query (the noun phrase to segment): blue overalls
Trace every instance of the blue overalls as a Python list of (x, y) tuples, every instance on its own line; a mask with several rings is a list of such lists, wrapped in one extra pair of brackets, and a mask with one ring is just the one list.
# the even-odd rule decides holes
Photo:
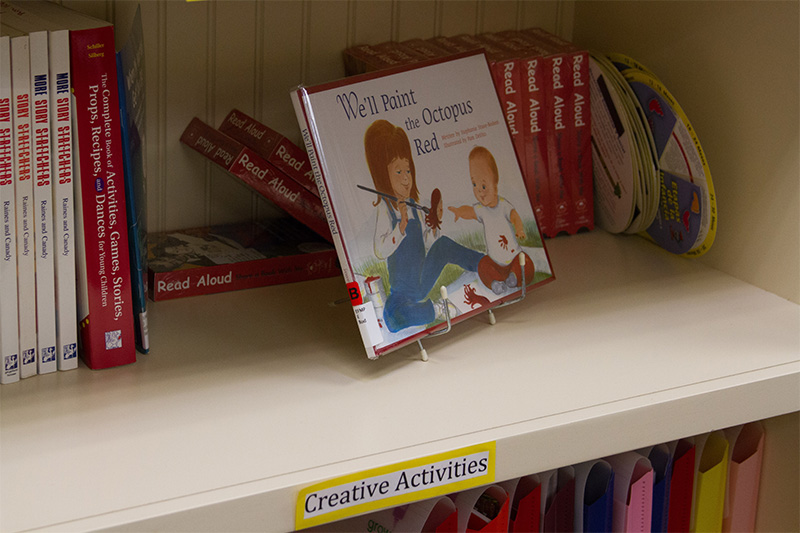
[[(476, 272), (478, 264), (483, 254), (460, 245), (445, 235), (437, 239), (426, 254), (421, 222), (415, 208), (409, 207), (411, 214), (406, 227), (405, 235), (397, 249), (387, 259), (390, 289), (384, 309), (384, 320), (391, 333), (412, 326), (427, 325), (435, 320), (434, 304), (427, 297), (445, 266), (449, 264), (455, 264), (469, 271)], [(388, 211), (394, 228), (401, 219), (387, 200)]]

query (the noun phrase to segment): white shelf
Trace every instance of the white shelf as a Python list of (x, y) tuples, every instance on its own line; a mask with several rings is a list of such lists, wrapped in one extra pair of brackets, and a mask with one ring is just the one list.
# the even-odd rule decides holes
[(728, 426), (800, 410), (800, 306), (693, 261), (669, 255), (639, 237), (616, 237), (598, 232), (547, 241), (557, 281), (531, 292), (523, 303), (496, 311), (498, 323), (491, 327), (483, 316), (455, 326), (451, 334), (425, 342), (431, 359), (423, 364), (413, 346), (371, 362), (365, 357), (350, 309), (327, 305), (345, 293), (340, 278), (158, 303), (151, 306), (151, 354), (129, 367), (94, 372), (82, 367), (77, 371), (40, 376), (0, 388), (0, 530), (86, 530), (112, 527), (134, 530), (244, 530), (258, 524), (259, 530), (292, 530), (295, 499), (300, 488), (324, 479), (487, 441), (497, 441), (497, 480), (505, 479)]

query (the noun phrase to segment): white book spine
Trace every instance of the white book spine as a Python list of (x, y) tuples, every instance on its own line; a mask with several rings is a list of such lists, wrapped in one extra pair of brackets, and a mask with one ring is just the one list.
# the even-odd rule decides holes
[(37, 362), (39, 374), (57, 371), (56, 342), (54, 247), (52, 195), (52, 168), (50, 126), (49, 54), (48, 33), (44, 31), (30, 32), (30, 62), (31, 70), (33, 171), (34, 191), (34, 233), (35, 243), (37, 323), (38, 353)]
[(25, 36), (11, 38), (12, 66), (12, 112), (14, 129), (15, 194), (16, 200), (17, 238), (17, 265), (19, 308), (19, 334), (21, 367), (20, 376), (24, 378), (37, 374), (36, 295), (35, 278), (33, 200), (30, 74), (29, 36)]
[(77, 317), (75, 263), (75, 224), (73, 182), (73, 155), (72, 108), (71, 93), (69, 32), (65, 30), (50, 31), (49, 42), (51, 118), (53, 156), (53, 193), (54, 241), (57, 341), (57, 366), (59, 370), (69, 370), (77, 368)]
[(0, 234), (3, 243), (0, 258), (0, 320), (0, 383), (4, 384), (16, 382), (20, 379), (17, 282), (16, 263), (16, 236), (13, 158), (13, 128), (11, 108), (11, 61), (10, 40), (9, 36), (1, 36), (0, 41)]

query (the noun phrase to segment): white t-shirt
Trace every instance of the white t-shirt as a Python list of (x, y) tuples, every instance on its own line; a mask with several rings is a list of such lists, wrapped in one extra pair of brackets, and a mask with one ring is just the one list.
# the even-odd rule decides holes
[(511, 213), (515, 208), (501, 196), (495, 207), (488, 207), (478, 203), (473, 206), (478, 221), (483, 224), (488, 256), (500, 265), (508, 265), (517, 256), (521, 249), (516, 237), (514, 226), (511, 222)]

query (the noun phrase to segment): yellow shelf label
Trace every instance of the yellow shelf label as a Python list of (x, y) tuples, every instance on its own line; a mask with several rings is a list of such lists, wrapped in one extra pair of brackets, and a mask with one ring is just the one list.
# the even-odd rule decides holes
[(338, 520), (367, 512), (453, 493), (494, 482), (496, 446), (494, 441), (360, 472), (325, 481), (305, 488), (299, 493), (296, 509), (296, 529), (301, 529)]

